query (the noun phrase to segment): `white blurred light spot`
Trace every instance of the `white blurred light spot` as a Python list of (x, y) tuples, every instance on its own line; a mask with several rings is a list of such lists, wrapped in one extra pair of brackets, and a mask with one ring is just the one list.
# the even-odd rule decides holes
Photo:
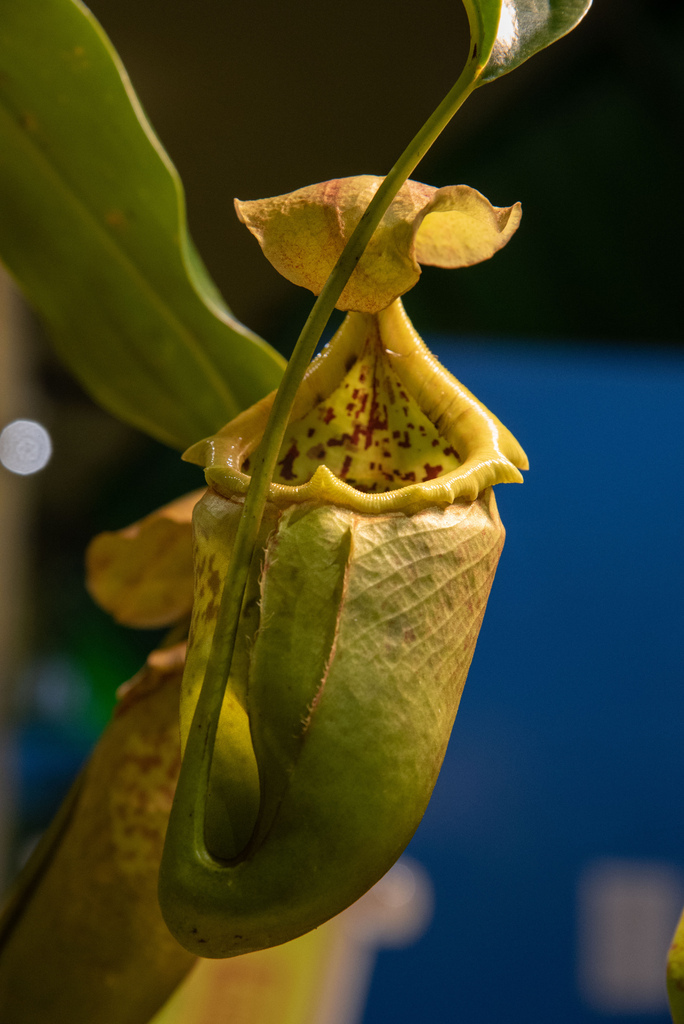
[(424, 868), (411, 858), (403, 856), (376, 885), (342, 915), (346, 933), (358, 943), (369, 945), (398, 948), (416, 941), (427, 928), (433, 914), (434, 898), (432, 885)]
[(376, 884), (375, 891), (379, 905), (391, 910), (403, 908), (410, 904), (416, 893), (417, 884), (415, 871), (405, 862), (400, 861), (394, 865), (386, 875)]
[(583, 998), (592, 1008), (602, 1014), (621, 1015), (663, 1013), (667, 1007), (665, 983), (665, 960), (684, 896), (684, 878), (675, 865), (645, 860), (623, 860), (618, 858), (593, 861), (584, 870), (578, 888), (579, 943), (578, 954), (578, 982)]
[(0, 463), (11, 472), (21, 475), (28, 475), (42, 470), (48, 462), (52, 453), (51, 437), (42, 425), (32, 420), (18, 419), (8, 424), (0, 434)]

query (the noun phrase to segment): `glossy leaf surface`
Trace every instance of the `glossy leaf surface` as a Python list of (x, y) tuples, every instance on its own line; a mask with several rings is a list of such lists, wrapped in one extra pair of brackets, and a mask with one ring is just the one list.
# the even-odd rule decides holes
[(283, 364), (280, 355), (231, 317), (187, 235), (182, 187), (177, 173), (146, 120), (119, 59), (97, 22), (79, 0), (4, 0), (0, 28), (0, 256), (48, 327), (59, 355), (95, 399), (115, 415), (179, 449), (210, 433), (278, 384)]
[(482, 85), (509, 72), (537, 53), (575, 28), (590, 8), (592, 0), (463, 0), (469, 18), (475, 50), (473, 57), (481, 66), (477, 84)]

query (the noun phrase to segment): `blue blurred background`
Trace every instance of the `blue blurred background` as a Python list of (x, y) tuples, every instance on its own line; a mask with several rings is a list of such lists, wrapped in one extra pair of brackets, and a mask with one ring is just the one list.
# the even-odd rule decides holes
[(681, 518), (684, 494), (681, 465), (684, 358), (680, 352), (635, 350), (619, 354), (601, 347), (499, 345), (434, 339), (433, 350), (497, 414), (525, 446), (532, 466), (523, 486), (500, 486), (496, 492), (507, 538), (447, 757), (433, 800), (408, 851), (428, 869), (437, 893), (433, 925), (416, 947), (380, 954), (364, 1024), (425, 1020), (573, 1024), (619, 1019), (639, 1024), (669, 1021), (662, 984), (664, 956), (684, 892), (681, 784), (684, 711), (681, 574), (684, 552)]

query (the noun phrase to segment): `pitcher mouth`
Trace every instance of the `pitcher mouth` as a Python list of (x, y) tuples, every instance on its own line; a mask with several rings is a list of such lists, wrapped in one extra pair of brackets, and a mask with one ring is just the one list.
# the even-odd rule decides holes
[[(334, 338), (312, 363), (300, 386), (268, 498), (279, 505), (311, 501), (340, 505), (364, 513), (417, 510), (427, 507), (474, 499), (487, 487), (504, 482), (523, 482), (520, 470), (529, 468), (525, 453), (507, 428), (434, 358), (414, 329), (399, 299), (377, 314), (349, 313)], [(250, 481), (250, 462), (260, 443), (275, 395), (275, 391), (233, 420), (217, 434), (189, 448), (183, 459), (204, 466), (208, 485), (228, 498), (245, 493)], [(384, 413), (356, 401), (358, 388), (352, 388), (354, 370), (372, 345), (382, 365), (385, 397)], [(402, 400), (393, 412), (392, 380)]]

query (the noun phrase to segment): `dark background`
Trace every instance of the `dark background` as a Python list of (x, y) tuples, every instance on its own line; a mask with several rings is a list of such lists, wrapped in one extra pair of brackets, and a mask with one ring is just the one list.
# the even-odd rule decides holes
[[(604, 339), (614, 344), (678, 342), (681, 338), (681, 294), (675, 283), (679, 264), (678, 195), (682, 180), (682, 114), (684, 74), (680, 53), (684, 14), (675, 0), (596, 0), (586, 19), (574, 32), (512, 73), (473, 94), (415, 174), (434, 186), (467, 182), (500, 206), (521, 200), (525, 219), (516, 241), (490, 263), (456, 274), (430, 270), (406, 302), (420, 311), (420, 329), (544, 339)], [(254, 0), (248, 4), (223, 0), (94, 0), (91, 6), (119, 50), (155, 128), (179, 170), (186, 187), (191, 231), (210, 269), (237, 317), (286, 350), (291, 345), (311, 298), (277, 276), (234, 215), (232, 201), (281, 194), (313, 182), (362, 173), (383, 175), (458, 75), (467, 49), (467, 23), (460, 3), (450, 0), (348, 0), (343, 4)]]

